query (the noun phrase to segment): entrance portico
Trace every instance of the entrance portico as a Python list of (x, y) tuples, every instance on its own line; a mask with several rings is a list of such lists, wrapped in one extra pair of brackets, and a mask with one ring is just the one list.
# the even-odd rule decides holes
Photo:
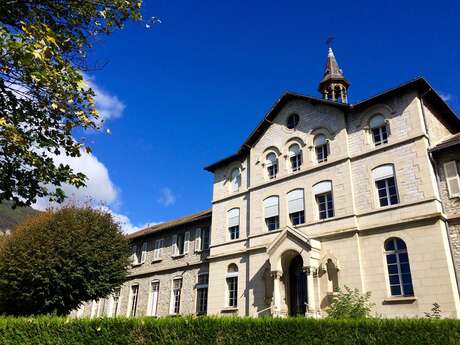
[(302, 315), (315, 317), (319, 315), (319, 285), (317, 276), (318, 268), (320, 264), (320, 254), (321, 244), (318, 240), (309, 239), (305, 234), (291, 227), (286, 227), (272, 242), (267, 249), (271, 270), (271, 275), (273, 282), (272, 315), (276, 316), (297, 315)]

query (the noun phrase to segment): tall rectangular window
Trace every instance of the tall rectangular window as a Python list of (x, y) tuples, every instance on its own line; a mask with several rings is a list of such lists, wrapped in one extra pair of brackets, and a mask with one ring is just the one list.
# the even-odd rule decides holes
[(269, 197), (264, 200), (264, 212), (265, 222), (268, 230), (270, 231), (274, 230), (279, 229), (279, 197), (277, 196), (271, 196), (273, 197)]
[(181, 234), (173, 235), (172, 238), (173, 252), (173, 256), (177, 256), (185, 254), (184, 253), (184, 235), (183, 233)]
[(375, 183), (378, 198), (380, 207), (398, 204), (399, 202), (396, 185), (393, 165), (387, 164), (388, 165), (383, 165), (373, 169), (372, 173)]
[(129, 317), (135, 317), (137, 313), (138, 294), (139, 290), (139, 285), (134, 285), (132, 287), (131, 285), (130, 303)]
[(202, 229), (202, 246), (203, 250), (205, 250), (209, 249), (210, 239), (210, 229), (207, 227)]
[(239, 238), (240, 232), (239, 233), (240, 217), (240, 210), (239, 208), (236, 208), (232, 209), (227, 212), (227, 216), (228, 220), (227, 219), (229, 235), (230, 240), (234, 240)]
[(175, 315), (180, 313), (180, 304), (181, 294), (182, 282), (182, 278), (175, 278), (172, 283), (171, 299), (170, 310), (170, 314), (174, 314)]
[(388, 143), (388, 130), (386, 121), (384, 116), (380, 114), (374, 116), (370, 119), (369, 126), (372, 134), (372, 138), (375, 146), (379, 146)]
[(208, 287), (208, 273), (202, 273), (198, 275), (198, 283), (196, 287), (197, 289), (197, 314), (206, 314), (207, 312)]
[(153, 281), (151, 282), (150, 299), (149, 297), (150, 304), (148, 308), (148, 314), (151, 316), (157, 316), (157, 309), (159, 294), (159, 286), (160, 282), (158, 281)]
[(320, 219), (325, 219), (329, 218), (334, 217), (333, 201), (332, 196), (332, 192), (328, 192), (316, 196), (318, 206), (319, 218)]
[(228, 300), (228, 306), (231, 307), (237, 307), (237, 301), (238, 281), (238, 277), (236, 276), (231, 276), (233, 277), (228, 277), (226, 278), (227, 282)]
[(110, 316), (116, 317), (118, 314), (120, 298), (120, 289), (116, 289), (118, 290), (115, 290), (112, 296), (112, 302), (111, 311), (109, 315)]
[(146, 258), (147, 248), (147, 242), (143, 242), (135, 244), (132, 247), (132, 264), (134, 265), (138, 265), (144, 263)]
[(305, 223), (304, 208), (304, 189), (297, 189), (288, 193), (288, 207), (289, 217), (291, 221), (292, 225), (297, 225)]

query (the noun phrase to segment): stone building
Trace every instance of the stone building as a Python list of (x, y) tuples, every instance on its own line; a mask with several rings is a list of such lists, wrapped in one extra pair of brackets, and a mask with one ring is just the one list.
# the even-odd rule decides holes
[(422, 77), (353, 104), (348, 103), (348, 83), (337, 63), (333, 51), (329, 49), (324, 76), (319, 85), (320, 98), (286, 92), (273, 106), (236, 153), (205, 168), (214, 175), (212, 210), (146, 229), (129, 236), (133, 244), (133, 264), (129, 279), (115, 297), (117, 307), (114, 313), (114, 296), (106, 300), (108, 308), (96, 302), (87, 305), (79, 311), (80, 315), (98, 315), (99, 309), (109, 315), (159, 315), (203, 313), (222, 315), (258, 316), (263, 315), (302, 315), (321, 317), (338, 287), (346, 286), (370, 292), (375, 312), (385, 317), (421, 317), (437, 301), (445, 317), (460, 317), (459, 291), (455, 267), (460, 267), (459, 206), (459, 143), (460, 119)]

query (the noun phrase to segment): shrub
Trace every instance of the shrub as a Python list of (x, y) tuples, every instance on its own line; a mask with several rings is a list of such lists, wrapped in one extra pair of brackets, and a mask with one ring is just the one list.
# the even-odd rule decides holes
[(333, 299), (330, 307), (326, 310), (329, 318), (338, 319), (357, 319), (369, 317), (373, 306), (373, 304), (369, 302), (370, 292), (363, 294), (362, 295), (358, 289), (352, 289), (344, 285), (344, 289), (338, 289), (337, 294)]
[(285, 319), (277, 318), (218, 318), (214, 317), (186, 318), (177, 317), (173, 318), (105, 319), (94, 319), (72, 320), (55, 317), (21, 318), (7, 317), (0, 320), (0, 345), (21, 345), (25, 344), (42, 345), (68, 345), (73, 344), (110, 345), (134, 344), (139, 345), (223, 345), (282, 344), (301, 345), (305, 344), (326, 345), (405, 345), (409, 344), (426, 345), (452, 345), (460, 343), (460, 320), (435, 320), (419, 319), (389, 320), (373, 319), (347, 320), (292, 318)]
[(127, 266), (129, 262), (129, 249), (128, 244), (119, 227), (113, 220), (110, 214), (89, 208), (68, 207), (55, 211), (49, 211), (33, 216), (17, 228), (15, 232), (1, 241), (0, 246), (0, 313), (15, 315), (48, 314), (66, 315), (85, 301), (105, 297), (125, 280)]

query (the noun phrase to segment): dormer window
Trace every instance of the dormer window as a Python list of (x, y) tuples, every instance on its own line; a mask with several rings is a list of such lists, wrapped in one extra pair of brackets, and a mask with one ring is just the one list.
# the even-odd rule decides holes
[(275, 153), (271, 152), (266, 157), (266, 163), (267, 171), (267, 175), (269, 179), (273, 179), (276, 178), (278, 171), (278, 159)]
[(286, 124), (288, 129), (294, 129), (298, 126), (299, 120), (300, 119), (298, 114), (292, 114), (288, 116)]
[(328, 143), (325, 135), (321, 134), (320, 134), (315, 137), (313, 144), (315, 144), (314, 145), (317, 163), (319, 163), (326, 162), (329, 154), (328, 145)]
[(369, 126), (374, 144), (376, 146), (389, 143), (388, 142), (388, 130), (386, 122), (384, 116), (379, 114), (371, 118), (370, 123), (369, 121)]
[(298, 144), (294, 144), (289, 147), (289, 154), (290, 158), (291, 170), (293, 172), (300, 170), (300, 168), (302, 164), (302, 151), (299, 145)]

